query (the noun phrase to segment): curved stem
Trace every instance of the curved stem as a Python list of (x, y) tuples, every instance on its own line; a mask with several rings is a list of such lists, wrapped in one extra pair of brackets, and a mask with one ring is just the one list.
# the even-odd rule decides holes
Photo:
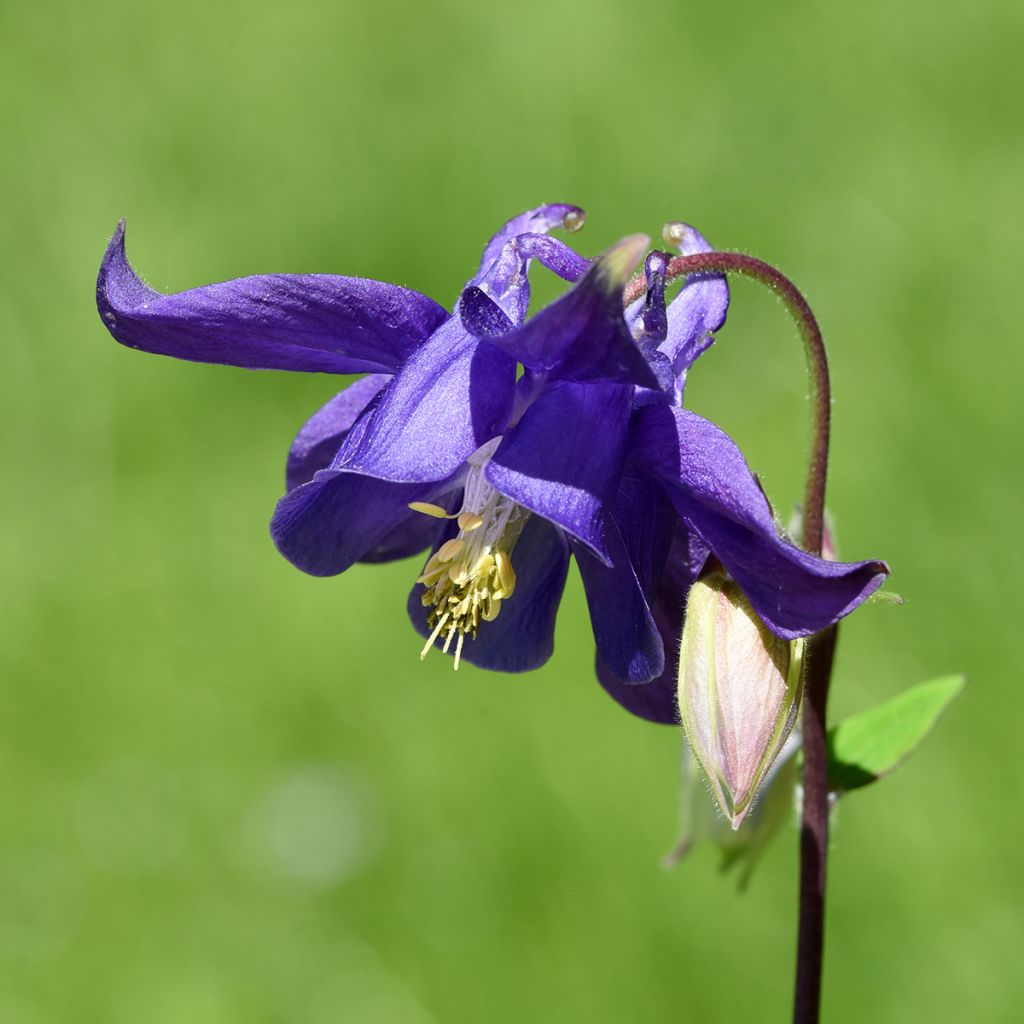
[[(804, 346), (811, 388), (812, 418), (812, 437), (803, 508), (803, 547), (816, 555), (821, 553), (824, 527), (824, 506), (829, 444), (831, 399), (827, 356), (819, 326), (808, 303), (792, 281), (771, 265), (745, 254), (729, 252), (703, 252), (672, 258), (668, 263), (666, 279), (671, 280), (683, 275), (699, 273), (732, 273), (753, 279), (767, 286), (781, 299), (798, 327)], [(628, 304), (641, 296), (645, 289), (644, 277), (638, 277), (629, 282), (624, 293), (624, 302)]]
[[(826, 710), (837, 632), (835, 625), (812, 638), (809, 654), (803, 711), (803, 805), (800, 848), (799, 917), (793, 1024), (815, 1024), (819, 1021), (829, 817), (828, 799)], [(688, 274), (729, 273), (749, 277), (767, 286), (781, 299), (797, 325), (803, 341), (811, 386), (812, 436), (803, 510), (803, 546), (811, 553), (821, 555), (824, 530), (824, 507), (829, 445), (831, 400), (827, 357), (820, 329), (807, 301), (793, 283), (773, 266), (741, 253), (707, 252), (675, 257), (668, 262), (666, 280)], [(645, 277), (637, 277), (628, 284), (623, 297), (627, 304), (642, 296), (646, 287)]]

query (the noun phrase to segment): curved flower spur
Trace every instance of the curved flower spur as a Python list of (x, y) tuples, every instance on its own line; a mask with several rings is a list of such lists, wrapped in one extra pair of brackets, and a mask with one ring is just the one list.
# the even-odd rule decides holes
[[(736, 580), (770, 630), (782, 638), (810, 635), (850, 612), (882, 582), (881, 562), (834, 563), (800, 551), (780, 537), (766, 500), (736, 446), (715, 425), (681, 408), (686, 372), (723, 322), (729, 298), (723, 277), (696, 274), (666, 307), (663, 253), (647, 256), (647, 295), (623, 311), (623, 286), (648, 245), (646, 236), (630, 236), (591, 263), (547, 233), (554, 228), (576, 229), (584, 219), (579, 208), (559, 203), (532, 210), (508, 221), (486, 245), (481, 263), (452, 313), (418, 292), (387, 283), (327, 275), (261, 275), (162, 296), (143, 283), (126, 260), (123, 223), (107, 248), (97, 284), (98, 308), (109, 331), (124, 345), (178, 358), (253, 368), (368, 374), (335, 396), (305, 424), (292, 445), (287, 464), (287, 491), (272, 517), (271, 533), (282, 554), (313, 576), (339, 574), (357, 561), (380, 562), (433, 548), (409, 600), (410, 615), (427, 641), (483, 668), (521, 672), (543, 665), (553, 650), (554, 622), (572, 552), (581, 567), (604, 685), (626, 708), (656, 721), (679, 721), (666, 685), (685, 595), (711, 550)], [(527, 321), (530, 261), (535, 259), (575, 286)], [(710, 248), (700, 234), (679, 225), (671, 236), (683, 252)]]

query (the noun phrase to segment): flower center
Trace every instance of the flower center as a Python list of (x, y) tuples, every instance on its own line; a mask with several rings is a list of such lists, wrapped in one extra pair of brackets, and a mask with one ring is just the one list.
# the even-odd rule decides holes
[(439, 506), (416, 502), (410, 506), (416, 511), (439, 518), (456, 518), (459, 526), (459, 535), (446, 541), (429, 559), (417, 581), (426, 587), (420, 601), (428, 610), (427, 626), (432, 631), (419, 657), (424, 659), (439, 637), (444, 636), (443, 650), (447, 653), (455, 640), (454, 669), (458, 669), (466, 634), (475, 640), (481, 621), (493, 621), (499, 614), (503, 602), (512, 596), (517, 581), (510, 556), (530, 512), (496, 491), (483, 476), (486, 465), (500, 438), (484, 446), (470, 457), (462, 510), (451, 515)]

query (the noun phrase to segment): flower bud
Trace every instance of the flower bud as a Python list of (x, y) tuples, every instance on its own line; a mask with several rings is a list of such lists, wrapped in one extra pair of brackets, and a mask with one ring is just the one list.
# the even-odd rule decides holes
[(738, 585), (719, 568), (695, 583), (690, 589), (681, 644), (678, 693), (680, 713), (689, 744), (707, 778), (717, 802), (734, 829), (738, 828), (751, 806), (758, 789), (793, 728), (801, 698), (804, 640), (785, 641), (772, 634), (758, 617)]

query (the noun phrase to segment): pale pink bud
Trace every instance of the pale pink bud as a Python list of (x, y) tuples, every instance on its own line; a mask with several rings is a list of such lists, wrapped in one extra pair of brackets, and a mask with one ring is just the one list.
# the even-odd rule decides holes
[(737, 829), (751, 806), (758, 789), (793, 728), (800, 703), (804, 641), (785, 641), (772, 634), (758, 617), (737, 583), (718, 570), (697, 581), (690, 590), (681, 644), (678, 693), (681, 716), (688, 741), (726, 818)]

